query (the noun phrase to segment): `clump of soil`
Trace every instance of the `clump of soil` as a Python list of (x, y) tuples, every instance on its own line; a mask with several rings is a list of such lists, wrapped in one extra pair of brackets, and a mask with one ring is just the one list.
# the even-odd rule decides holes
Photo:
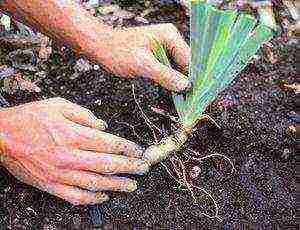
[[(257, 63), (249, 65), (231, 86), (227, 87), (207, 109), (207, 113), (222, 127), (218, 129), (209, 123), (200, 123), (196, 130), (178, 154), (184, 163), (188, 180), (210, 192), (218, 204), (220, 221), (208, 218), (200, 213), (214, 215), (215, 208), (210, 199), (200, 192), (196, 193), (198, 203), (194, 202), (189, 192), (175, 181), (161, 164), (156, 165), (147, 175), (139, 178), (139, 189), (131, 194), (111, 193), (111, 200), (100, 206), (104, 216), (104, 229), (129, 229), (136, 228), (163, 229), (231, 229), (238, 228), (261, 229), (298, 229), (295, 220), (295, 201), (293, 197), (295, 190), (295, 171), (293, 143), (295, 137), (285, 130), (292, 122), (290, 115), (294, 109), (295, 93), (283, 91), (278, 85), (283, 79), (291, 83), (296, 83), (296, 51), (299, 46), (299, 42), (284, 46), (278, 45), (275, 49), (279, 56), (279, 63), (272, 65), (261, 56)], [(73, 52), (62, 53), (56, 48), (48, 62), (44, 64), (44, 69), (49, 75), (38, 83), (43, 92), (37, 93), (20, 92), (13, 94), (4, 94), (5, 98), (11, 105), (15, 105), (56, 96), (62, 97), (90, 109), (99, 117), (107, 121), (109, 125), (108, 131), (146, 146), (154, 142), (152, 132), (145, 122), (132, 96), (132, 84), (134, 84), (138, 102), (151, 121), (162, 130), (160, 137), (170, 134), (172, 122), (167, 118), (152, 111), (150, 106), (159, 106), (176, 116), (170, 93), (159, 86), (143, 78), (128, 80), (117, 78), (101, 69), (96, 71), (92, 70), (75, 79), (70, 79), (75, 59)], [(86, 206), (74, 206), (64, 201), (18, 181), (0, 166), (0, 227), (4, 229), (92, 229), (93, 226)], [(149, 15), (151, 23), (177, 21), (183, 34), (188, 35), (187, 22), (177, 5), (171, 5), (175, 10)], [(221, 158), (207, 159), (200, 164), (190, 159), (191, 156), (198, 158), (215, 153), (223, 154), (232, 160), (237, 171), (230, 173), (230, 166)], [(174, 166), (169, 158), (164, 163), (174, 176)], [(15, 47), (7, 46), (1, 52), (7, 52)], [(198, 166), (198, 174), (193, 177), (195, 166)]]

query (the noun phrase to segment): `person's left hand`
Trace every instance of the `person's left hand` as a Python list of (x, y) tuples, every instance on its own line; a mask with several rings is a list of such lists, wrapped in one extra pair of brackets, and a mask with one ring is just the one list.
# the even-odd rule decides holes
[(138, 187), (134, 180), (120, 175), (129, 174), (144, 174), (149, 170), (149, 163), (142, 159), (143, 150), (136, 144), (126, 139), (115, 136), (104, 131), (106, 126), (105, 122), (99, 119), (89, 110), (61, 98), (54, 98), (46, 100), (38, 101), (14, 107), (5, 108), (0, 110), (0, 164), (7, 168), (17, 179), (62, 198), (74, 204), (86, 204), (99, 203), (109, 199), (104, 191), (115, 191), (132, 192)]

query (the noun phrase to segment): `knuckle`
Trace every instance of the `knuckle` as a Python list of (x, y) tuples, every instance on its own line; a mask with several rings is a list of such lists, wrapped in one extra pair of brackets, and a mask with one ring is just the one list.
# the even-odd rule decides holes
[(85, 202), (83, 200), (75, 198), (70, 198), (66, 200), (68, 201), (74, 205), (78, 205), (85, 204)]
[(173, 32), (178, 32), (178, 31), (175, 25), (171, 23), (166, 23), (165, 25), (168, 31)]
[(56, 97), (48, 99), (49, 102), (61, 103), (66, 102), (66, 99), (59, 97)]
[(82, 112), (83, 112), (92, 117), (94, 117), (95, 116), (93, 112), (89, 109), (84, 107), (82, 107)]
[(72, 103), (65, 99), (60, 97), (53, 97), (55, 98), (51, 98), (47, 100), (47, 102), (50, 106), (54, 107), (65, 108), (66, 104), (67, 105), (73, 104)]

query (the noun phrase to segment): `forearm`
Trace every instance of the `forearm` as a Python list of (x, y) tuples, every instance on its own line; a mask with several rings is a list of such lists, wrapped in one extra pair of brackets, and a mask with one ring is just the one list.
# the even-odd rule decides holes
[(3, 143), (4, 138), (4, 134), (5, 128), (3, 124), (5, 117), (4, 118), (4, 113), (6, 109), (0, 105), (0, 165), (2, 165), (3, 164), (4, 156), (5, 158), (4, 153), (4, 141)]
[[(46, 0), (42, 1), (38, 0), (4, 0), (4, 3), (1, 4), (1, 8), (10, 12), (15, 18), (20, 19), (28, 24), (36, 27), (44, 33), (56, 38), (57, 39), (72, 45), (75, 50), (83, 52), (91, 58), (101, 63), (110, 56), (110, 55), (104, 45), (110, 41), (113, 34), (113, 28), (105, 25), (93, 17), (77, 3), (73, 0), (58, 1), (50, 0)], [(98, 50), (94, 50), (96, 46)]]

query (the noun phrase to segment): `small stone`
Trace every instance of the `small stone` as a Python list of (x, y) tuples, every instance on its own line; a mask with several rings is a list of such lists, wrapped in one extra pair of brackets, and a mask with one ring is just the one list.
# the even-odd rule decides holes
[(99, 65), (95, 64), (94, 66), (93, 64), (93, 69), (97, 71), (98, 70), (100, 69)]
[(129, 19), (134, 18), (135, 15), (131, 12), (124, 10), (117, 10), (112, 14), (115, 16), (121, 19)]
[(45, 79), (43, 78), (47, 77), (47, 73), (44, 71), (39, 71), (35, 74), (35, 78), (36, 77), (40, 79)]
[(18, 73), (13, 76), (14, 77), (7, 79), (9, 78), (4, 79), (4, 91), (11, 94), (15, 93), (18, 91), (40, 92), (41, 92), (41, 90), (36, 84), (36, 83), (29, 80), (19, 73)]
[(104, 15), (113, 13), (121, 8), (117, 5), (105, 5), (100, 7), (99, 6), (98, 11), (99, 13)]
[(135, 19), (136, 21), (144, 24), (148, 24), (150, 22), (148, 20), (140, 16), (139, 16), (135, 17)]
[(296, 127), (294, 125), (290, 125), (289, 127), (288, 125), (288, 131), (290, 131), (292, 133), (296, 133), (297, 131)]
[(83, 5), (88, 9), (95, 8), (99, 6), (100, 5), (100, 1), (98, 0), (90, 0)]
[(102, 102), (100, 99), (97, 99), (97, 101), (96, 99), (94, 103), (99, 106), (103, 103)]
[(0, 14), (0, 24), (4, 26), (7, 31), (11, 30), (11, 17), (5, 14)]
[(199, 166), (194, 166), (191, 171), (190, 177), (191, 176), (193, 179), (197, 178), (200, 174), (201, 170)]
[(77, 72), (86, 72), (92, 69), (92, 67), (89, 63), (89, 61), (83, 58), (81, 58), (77, 60), (75, 66), (74, 65), (74, 70)]
[(288, 159), (290, 152), (291, 151), (287, 148), (285, 148), (283, 152), (282, 156), (284, 159)]

